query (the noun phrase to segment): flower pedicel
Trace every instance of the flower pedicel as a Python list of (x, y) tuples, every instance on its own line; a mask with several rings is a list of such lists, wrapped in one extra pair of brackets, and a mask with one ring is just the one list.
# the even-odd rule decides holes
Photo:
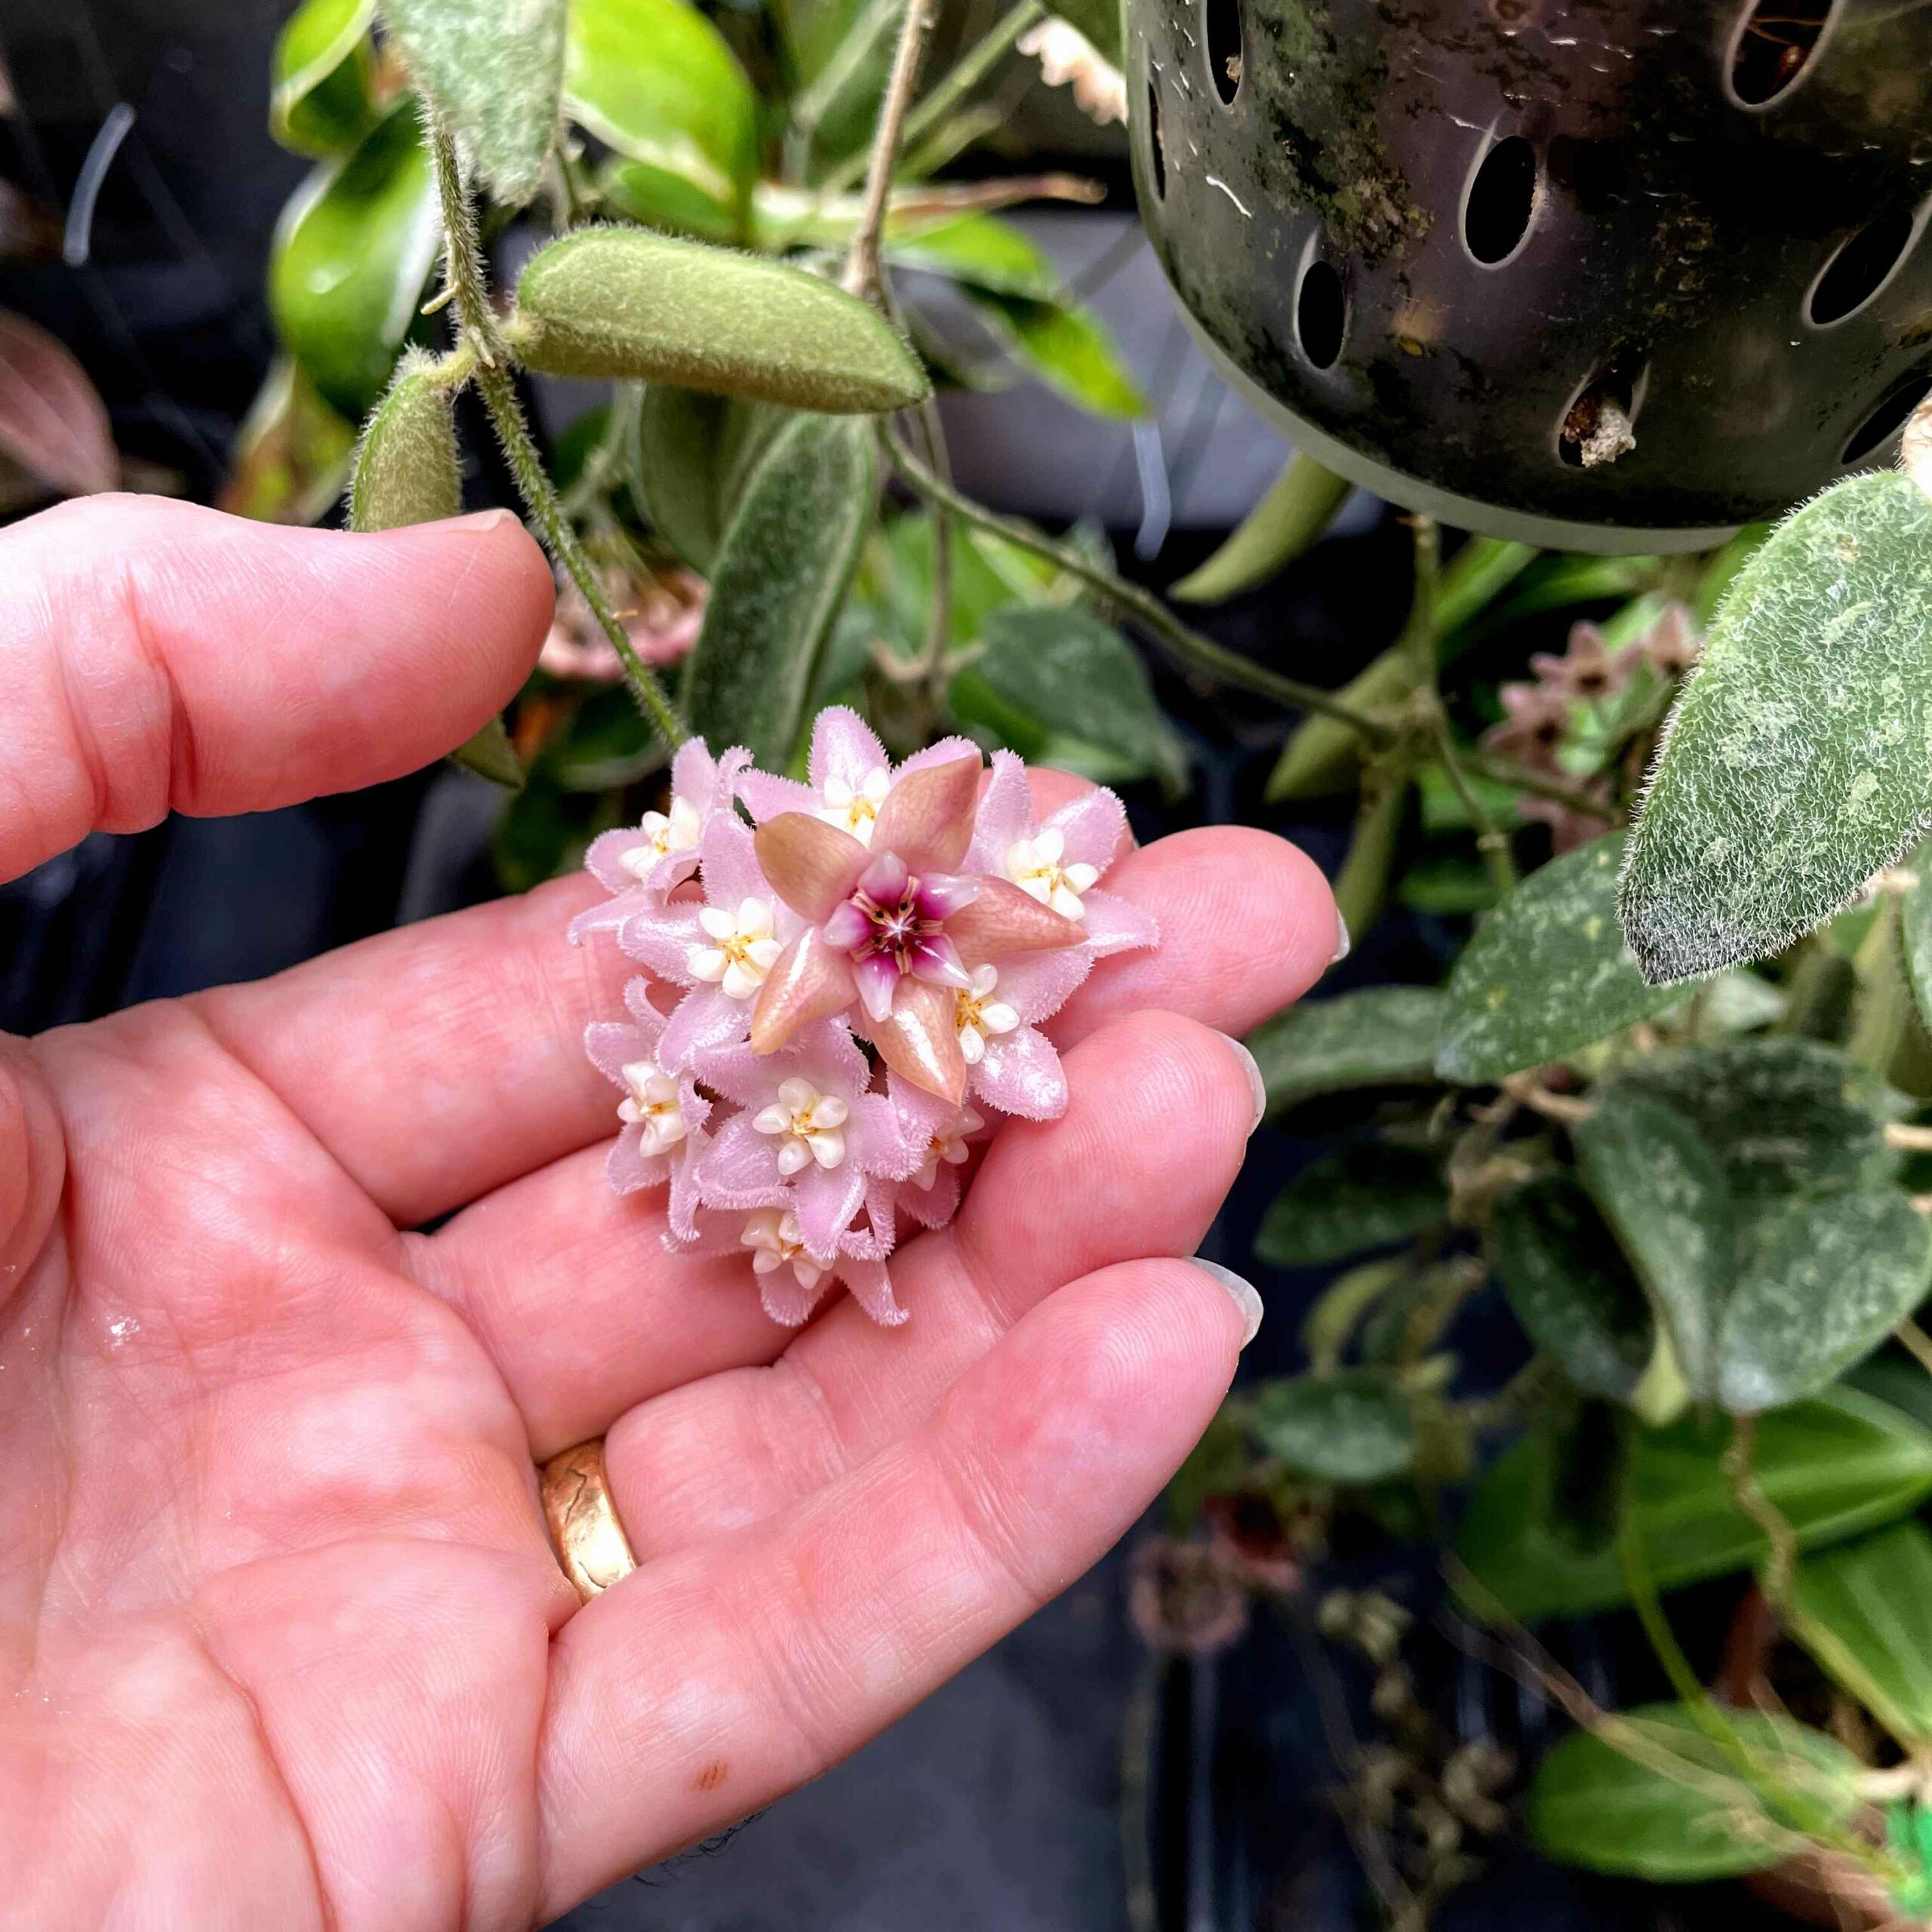
[(752, 770), (747, 754), (687, 744), (674, 762), (668, 810), (597, 841), (586, 863), (611, 897), (573, 921), (574, 942), (605, 931), (648, 971), (626, 989), (630, 1023), (594, 1024), (586, 1035), (589, 1055), (620, 1091), (610, 1179), (620, 1192), (668, 1183), (666, 1243), (684, 1251), (743, 1254), (772, 1318), (796, 1326), (838, 1280), (882, 1324), (903, 1321), (885, 1266), (900, 1225), (942, 1226), (957, 1210), (971, 1137), (995, 1113), (1050, 1119), (1065, 1109), (1067, 1087), (1057, 1051), (1041, 1030), (1101, 956), (1156, 943), (1153, 921), (1099, 884), (1126, 837), (1124, 811), (1112, 792), (1093, 789), (1039, 823), (1021, 761), (995, 752), (990, 777), (969, 741), (945, 740), (896, 768), (857, 714), (835, 707), (816, 721), (806, 785)]

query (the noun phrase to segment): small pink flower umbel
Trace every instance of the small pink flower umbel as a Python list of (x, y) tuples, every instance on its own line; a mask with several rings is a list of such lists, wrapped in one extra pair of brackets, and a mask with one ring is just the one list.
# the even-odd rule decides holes
[(1152, 921), (1101, 882), (1129, 839), (1121, 806), (1110, 792), (1091, 789), (1039, 823), (1020, 761), (996, 753), (990, 778), (968, 742), (950, 739), (897, 767), (856, 714), (835, 708), (817, 721), (805, 785), (753, 770), (741, 750), (715, 761), (700, 743), (678, 752), (666, 810), (595, 841), (586, 863), (612, 896), (573, 923), (572, 940), (605, 929), (649, 973), (626, 989), (629, 1023), (593, 1026), (586, 1039), (592, 1060), (621, 1091), (609, 1176), (620, 1192), (669, 1183), (669, 1242), (694, 1253), (745, 1254), (774, 1321), (803, 1323), (835, 1281), (886, 1326), (905, 1320), (885, 1266), (902, 1224), (938, 1228), (957, 1211), (974, 1137), (992, 1112), (1051, 1119), (1066, 1106), (1066, 1077), (1042, 1026), (1078, 989), (1098, 958), (1156, 940)]

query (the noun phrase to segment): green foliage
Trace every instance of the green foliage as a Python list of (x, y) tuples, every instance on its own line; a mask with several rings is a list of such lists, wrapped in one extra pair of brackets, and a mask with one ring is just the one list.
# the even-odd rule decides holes
[[(1361, 736), (1349, 724), (1329, 716), (1315, 714), (1304, 719), (1289, 737), (1268, 783), (1265, 795), (1268, 802), (1321, 797), (1352, 789), (1362, 771)], [(1417, 688), (1417, 672), (1411, 655), (1400, 647), (1391, 647), (1336, 694), (1340, 700), (1355, 710), (1378, 718), (1413, 697)]]
[(433, 183), (413, 102), (405, 100), (392, 106), (348, 155), (318, 169), (285, 208), (271, 248), (269, 297), (279, 336), (327, 401), (352, 420), (360, 420), (380, 396), (416, 319), (417, 306), (440, 248), (440, 229)]
[(745, 71), (716, 27), (688, 0), (571, 0), (564, 82), (564, 106), (570, 117), (614, 152), (599, 180), (605, 191), (635, 217), (727, 242), (743, 238), (758, 158), (758, 103)]
[(802, 416), (774, 436), (752, 475), (719, 549), (703, 626), (687, 666), (684, 689), (685, 712), (693, 731), (715, 745), (744, 744), (766, 768), (785, 770), (799, 735), (815, 667), (837, 616), (874, 512), (877, 484), (875, 448), (868, 425), (845, 419)]
[(659, 534), (695, 570), (709, 573), (752, 466), (784, 419), (777, 409), (661, 383), (645, 386), (638, 408), (633, 479), (642, 509)]
[(531, 368), (563, 376), (634, 377), (824, 412), (874, 412), (911, 406), (926, 393), (925, 378), (905, 344), (875, 310), (827, 281), (798, 269), (636, 229), (598, 227), (578, 230), (549, 245), (534, 257), (521, 278), (515, 346)]
[(1795, 1567), (1783, 1609), (1786, 1626), (1829, 1675), (1911, 1752), (1932, 1746), (1932, 1534), (1914, 1520), (1807, 1557)]
[(365, 426), (358, 448), (349, 493), (349, 525), (356, 531), (380, 531), (455, 516), (460, 510), (461, 488), (458, 453), (448, 386), (422, 352), (411, 352), (401, 361), (387, 392)]
[(1060, 302), (998, 293), (968, 284), (961, 289), (969, 305), (1007, 350), (1032, 374), (1075, 404), (1094, 414), (1123, 419), (1146, 415), (1149, 406), (1108, 334), (1091, 313)]
[(275, 140), (294, 152), (320, 159), (352, 148), (367, 126), (373, 112), (370, 30), (374, 13), (374, 0), (303, 0), (276, 37), (271, 60), (270, 131)]
[(1319, 540), (1349, 492), (1350, 485), (1305, 454), (1298, 451), (1291, 456), (1275, 483), (1223, 545), (1202, 565), (1173, 585), (1171, 595), (1183, 601), (1204, 604), (1220, 603), (1265, 583)]
[(1552, 862), (1530, 876), (1481, 924), (1452, 971), (1437, 1070), (1444, 1078), (1468, 1084), (1486, 1083), (1574, 1053), (1671, 1004), (1676, 995), (1646, 983), (1617, 924), (1615, 896), (1625, 838), (1620, 833), (1597, 840)]
[[(1932, 1491), (1932, 1434), (1887, 1404), (1843, 1386), (1764, 1417), (1758, 1423), (1752, 1467), (1764, 1495), (1790, 1523), (1801, 1549), (1822, 1548), (1906, 1516)], [(1551, 1528), (1545, 1506), (1554, 1488), (1546, 1442), (1532, 1436), (1506, 1451), (1477, 1483), (1460, 1524), (1454, 1551), (1476, 1586), (1457, 1590), (1473, 1614), (1490, 1621), (1497, 1612), (1524, 1622), (1591, 1613), (1627, 1602), (1629, 1587), (1614, 1549), (1582, 1557)], [(1763, 1531), (1739, 1509), (1721, 1462), (1731, 1426), (1725, 1419), (1690, 1415), (1662, 1429), (1635, 1431), (1629, 1467), (1631, 1501), (1650, 1573), (1663, 1591), (1756, 1564), (1766, 1554)]]
[(1112, 783), (1156, 777), (1171, 797), (1185, 791), (1188, 769), (1187, 748), (1155, 702), (1146, 670), (1139, 655), (1114, 629), (1084, 611), (1012, 603), (992, 612), (983, 623), (981, 653), (952, 682), (949, 702), (961, 718), (987, 728), (1021, 754)]
[(1703, 659), (1679, 699), (1630, 847), (1621, 906), (1624, 926), (1647, 974), (1657, 982), (1678, 980), (1775, 952), (1829, 916), (1926, 833), (1932, 817), (1932, 500), (1902, 474), (1884, 473), (1850, 478), (1799, 510), (1744, 565), (1721, 601)]
[(385, 20), (401, 48), (415, 84), (452, 131), (461, 153), (497, 201), (520, 205), (534, 190), (556, 134), (563, 75), (568, 0), (381, 0)]
[(1548, 1857), (1593, 1870), (1664, 1883), (1708, 1880), (1767, 1869), (1807, 1849), (1807, 1838), (1791, 1827), (1794, 1815), (1823, 1826), (1842, 1824), (1858, 1806), (1859, 1762), (1832, 1738), (1786, 1718), (1755, 1710), (1713, 1712), (1709, 1721), (1720, 1734), (1714, 1737), (1685, 1707), (1666, 1703), (1606, 1718), (1601, 1731), (1574, 1731), (1545, 1757), (1531, 1783), (1529, 1823), (1533, 1839)]
[(1362, 1251), (1407, 1241), (1446, 1223), (1448, 1203), (1435, 1161), (1421, 1151), (1378, 1139), (1352, 1143), (1309, 1164), (1275, 1198), (1263, 1219), (1255, 1242), (1257, 1256), (1274, 1266), (1313, 1266), (1339, 1260)]
[(802, 144), (825, 161), (837, 159), (862, 148), (873, 125), (905, 11), (906, 0), (777, 0), (773, 10), (792, 67), (795, 89), (790, 112)]
[(1903, 896), (1900, 909), (1900, 937), (1906, 974), (1920, 1020), (1928, 1028), (1932, 1028), (1932, 846), (1921, 846), (1910, 862), (1915, 880)]
[(1257, 1392), (1248, 1410), (1250, 1432), (1264, 1450), (1297, 1474), (1316, 1480), (1346, 1484), (1367, 1484), (1398, 1475), (1410, 1466), (1416, 1454), (1415, 1428), (1408, 1400), (1386, 1371), (1358, 1368), (1266, 1383)]
[(1246, 1039), (1263, 1072), (1272, 1113), (1318, 1094), (1364, 1088), (1423, 1084), (1431, 1081), (1445, 999), (1435, 989), (1385, 987), (1302, 1002), (1265, 1023)]

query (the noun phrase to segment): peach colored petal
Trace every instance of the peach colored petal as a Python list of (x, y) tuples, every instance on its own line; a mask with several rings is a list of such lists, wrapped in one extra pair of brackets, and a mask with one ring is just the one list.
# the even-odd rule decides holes
[(759, 826), (754, 838), (758, 862), (772, 888), (793, 909), (814, 923), (821, 921), (848, 896), (872, 860), (866, 848), (846, 832), (804, 812), (785, 812)]
[(966, 1068), (959, 1049), (955, 1020), (956, 998), (952, 989), (909, 979), (903, 981), (889, 1017), (872, 1026), (872, 1038), (889, 1068), (916, 1087), (957, 1106), (964, 1091)]
[(857, 991), (848, 957), (825, 943), (817, 928), (809, 928), (786, 948), (774, 963), (757, 996), (752, 1016), (749, 1040), (755, 1054), (769, 1054), (782, 1047), (805, 1026), (839, 1012), (853, 1002)]
[(1008, 954), (1078, 945), (1085, 936), (1080, 924), (1054, 912), (1008, 881), (984, 878), (980, 897), (946, 921), (946, 931), (965, 961), (974, 962), (995, 960)]
[(962, 863), (972, 837), (981, 765), (977, 757), (962, 758), (909, 773), (899, 780), (881, 805), (873, 835), (872, 851), (898, 854), (914, 871), (955, 872)]

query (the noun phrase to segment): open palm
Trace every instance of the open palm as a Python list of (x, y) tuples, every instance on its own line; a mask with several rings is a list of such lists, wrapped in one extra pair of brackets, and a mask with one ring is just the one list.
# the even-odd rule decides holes
[[(45, 1927), (525, 1927), (809, 1778), (877, 1730), (1090, 1564), (1143, 1507), (1204, 1426), (1231, 1375), (1244, 1317), (1189, 1255), (1238, 1167), (1254, 1112), (1248, 1069), (1226, 1041), (1303, 989), (1334, 949), (1334, 915), (1318, 874), (1279, 841), (1231, 830), (1183, 834), (1123, 859), (1108, 884), (1158, 916), (1160, 949), (1103, 964), (1056, 1023), (1072, 1093), (1063, 1118), (1002, 1131), (955, 1223), (905, 1248), (894, 1273), (910, 1323), (887, 1332), (840, 1300), (795, 1336), (766, 1321), (740, 1262), (666, 1255), (659, 1196), (614, 1198), (601, 1177), (613, 1097), (578, 1047), (586, 1022), (617, 1012), (626, 961), (561, 937), (595, 886), (577, 881), (377, 939), (263, 983), (147, 1007), (0, 1049), (0, 1826), (8, 1923)], [(410, 770), (475, 728), (528, 669), (548, 617), (548, 573), (513, 521), (472, 521), (363, 538), (257, 529), (180, 507), (109, 499), (37, 518), (0, 537), (0, 686), (14, 695), (0, 790), (0, 878), (103, 826), (277, 804)], [(639, 1571), (580, 1610), (545, 1541), (533, 1461), (608, 1431), (609, 1470)]]

